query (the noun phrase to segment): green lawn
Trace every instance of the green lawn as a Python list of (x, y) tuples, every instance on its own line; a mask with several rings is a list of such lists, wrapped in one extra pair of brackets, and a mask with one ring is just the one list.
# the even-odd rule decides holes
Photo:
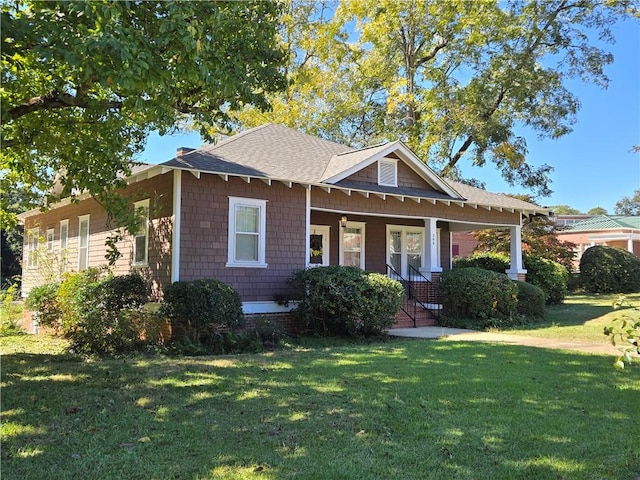
[(272, 353), (250, 355), (190, 358), (132, 357), (127, 359), (82, 361), (61, 354), (64, 344), (49, 344), (46, 337), (25, 336), (2, 338), (2, 479), (538, 479), (634, 479), (640, 475), (640, 444), (637, 436), (640, 413), (640, 366), (615, 372), (608, 357), (514, 346), (418, 340), (394, 340), (370, 344), (293, 347)]
[[(562, 305), (548, 307), (546, 318), (538, 324), (527, 325), (504, 331), (513, 334), (578, 341), (593, 342), (607, 341), (602, 330), (614, 319), (623, 315), (625, 310), (614, 311), (612, 305), (619, 295), (569, 295)], [(640, 307), (640, 293), (626, 295), (627, 305)]]

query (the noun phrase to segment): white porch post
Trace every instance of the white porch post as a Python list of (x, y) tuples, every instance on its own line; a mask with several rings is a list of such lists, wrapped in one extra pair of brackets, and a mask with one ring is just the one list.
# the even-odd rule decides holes
[(517, 225), (510, 228), (510, 268), (505, 272), (511, 279), (518, 280), (518, 274), (526, 274), (526, 271), (523, 267), (522, 253), (521, 226)]
[(630, 236), (628, 240), (628, 243), (627, 248), (629, 252), (633, 254), (634, 253), (633, 244), (633, 237)]
[(432, 280), (432, 273), (437, 273), (442, 272), (442, 268), (439, 265), (439, 259), (440, 253), (439, 248), (439, 242), (437, 236), (438, 232), (437, 227), (437, 219), (433, 218), (425, 218), (425, 235), (423, 252), (421, 273), (428, 279)]
[(311, 214), (311, 185), (305, 190), (305, 200), (306, 204), (305, 211), (305, 237), (305, 269), (310, 267), (310, 254)]

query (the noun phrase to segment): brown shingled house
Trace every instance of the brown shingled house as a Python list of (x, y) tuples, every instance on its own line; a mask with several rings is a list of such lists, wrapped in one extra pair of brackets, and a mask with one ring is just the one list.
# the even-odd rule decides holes
[[(148, 225), (135, 236), (126, 238), (117, 245), (124, 254), (115, 265), (115, 274), (138, 270), (148, 279), (155, 296), (161, 297), (164, 285), (180, 280), (216, 278), (239, 290), (246, 313), (276, 313), (286, 308), (274, 302), (274, 296), (288, 292), (286, 280), (294, 270), (321, 265), (353, 265), (370, 271), (383, 272), (419, 287), (435, 279), (451, 265), (451, 232), (510, 227), (512, 234), (511, 268), (507, 273), (514, 278), (523, 275), (520, 235), (522, 217), (549, 212), (535, 205), (440, 178), (400, 141), (359, 149), (355, 149), (269, 123), (199, 149), (181, 149), (177, 157), (157, 165), (136, 166), (123, 193), (131, 199), (132, 207), (143, 208), (148, 214)], [(37, 245), (37, 238), (44, 237), (52, 252), (66, 252), (64, 262), (67, 271), (105, 264), (105, 240), (111, 232), (105, 211), (91, 198), (80, 197), (80, 202), (61, 201), (47, 212), (32, 211), (21, 214), (25, 227), (25, 260), (23, 268), (23, 296), (40, 281), (38, 263), (30, 257)], [(423, 307), (430, 302), (429, 298), (415, 299)]]

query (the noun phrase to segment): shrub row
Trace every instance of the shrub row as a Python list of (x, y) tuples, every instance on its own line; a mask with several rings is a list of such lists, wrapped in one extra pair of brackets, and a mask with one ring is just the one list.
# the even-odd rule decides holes
[[(566, 296), (568, 289), (569, 272), (563, 265), (536, 255), (524, 252), (523, 257), (524, 267), (527, 271), (527, 282), (541, 288), (545, 295), (546, 304), (560, 304)], [(504, 273), (510, 266), (510, 259), (506, 255), (488, 252), (483, 252), (471, 256), (454, 259), (454, 268), (476, 267), (500, 273)]]
[(454, 269), (443, 273), (441, 277), (440, 288), (444, 295), (444, 311), (440, 321), (441, 325), (450, 327), (484, 329), (494, 327), (501, 327), (512, 326), (524, 323), (531, 318), (544, 316), (545, 294), (541, 289), (531, 284), (512, 281), (507, 275), (475, 267), (467, 267)]
[(293, 287), (294, 297), (298, 302), (294, 312), (306, 325), (311, 332), (320, 336), (339, 335), (348, 335), (357, 337), (380, 336), (395, 322), (395, 318), (401, 307), (404, 291), (400, 283), (381, 274), (365, 272), (355, 267), (329, 266), (297, 271), (289, 280), (289, 284)]
[(146, 332), (148, 338), (153, 338), (151, 324), (141, 307), (146, 303), (148, 295), (145, 282), (139, 275), (134, 274), (116, 277), (104, 274), (101, 269), (91, 268), (80, 272), (67, 275), (61, 283), (46, 284), (32, 289), (26, 301), (26, 305), (34, 314), (40, 325), (60, 331), (71, 341), (71, 347), (74, 352), (85, 354), (117, 354), (132, 350), (144, 343), (141, 332)]

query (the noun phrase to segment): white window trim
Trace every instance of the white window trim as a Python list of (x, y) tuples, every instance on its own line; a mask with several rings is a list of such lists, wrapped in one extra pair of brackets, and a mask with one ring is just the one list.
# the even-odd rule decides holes
[(38, 265), (37, 257), (37, 253), (39, 246), (39, 238), (40, 234), (39, 227), (28, 229), (27, 240), (27, 246), (28, 260), (27, 264), (29, 268), (36, 268)]
[(84, 255), (86, 268), (85, 269), (89, 267), (89, 258), (90, 236), (90, 214), (78, 216), (78, 246), (77, 250), (78, 252), (78, 271), (81, 271), (81, 245), (82, 241), (81, 234), (82, 231), (81, 226), (86, 219), (87, 223), (87, 244), (86, 251)]
[[(348, 221), (346, 224), (346, 228), (361, 228), (361, 240), (360, 263), (360, 269), (365, 270), (365, 242), (365, 230), (366, 222), (356, 222)], [(338, 223), (338, 228), (340, 228), (339, 255), (339, 264), (344, 266), (344, 229)]]
[[(228, 242), (228, 260), (225, 267), (267, 268), (266, 257), (266, 210), (267, 200), (238, 197), (233, 197), (229, 197)], [(258, 261), (239, 261), (235, 260), (236, 241), (235, 222), (236, 218), (235, 213), (237, 206), (245, 206), (254, 207), (259, 209), (258, 255)]]
[(323, 240), (322, 245), (322, 263), (318, 264), (310, 264), (310, 258), (311, 256), (309, 251), (308, 267), (312, 267), (325, 266), (329, 266), (330, 262), (330, 226), (326, 225), (310, 225), (310, 235), (315, 234), (322, 235)]
[[(67, 268), (67, 259), (69, 243), (68, 244), (69, 232), (69, 219), (59, 221), (59, 242), (60, 268), (60, 272), (66, 272)], [(66, 229), (66, 233), (63, 237), (63, 227), (67, 228)]]
[[(396, 159), (383, 158), (383, 159), (378, 160), (378, 185), (384, 186), (388, 186), (397, 187), (398, 175), (397, 164), (398, 164)], [(383, 164), (392, 165), (394, 170), (394, 181), (391, 183), (386, 183), (382, 181), (382, 175), (381, 177), (382, 169)]]
[[(139, 267), (144, 267), (148, 266), (149, 250), (149, 225), (150, 221), (149, 216), (149, 199), (145, 199), (134, 203), (134, 211), (137, 215), (138, 209), (146, 209), (146, 217), (143, 224), (138, 232), (133, 237), (132, 254), (133, 252), (132, 261), (132, 266)], [(143, 260), (135, 262), (136, 254), (137, 237), (145, 236), (145, 255)]]

